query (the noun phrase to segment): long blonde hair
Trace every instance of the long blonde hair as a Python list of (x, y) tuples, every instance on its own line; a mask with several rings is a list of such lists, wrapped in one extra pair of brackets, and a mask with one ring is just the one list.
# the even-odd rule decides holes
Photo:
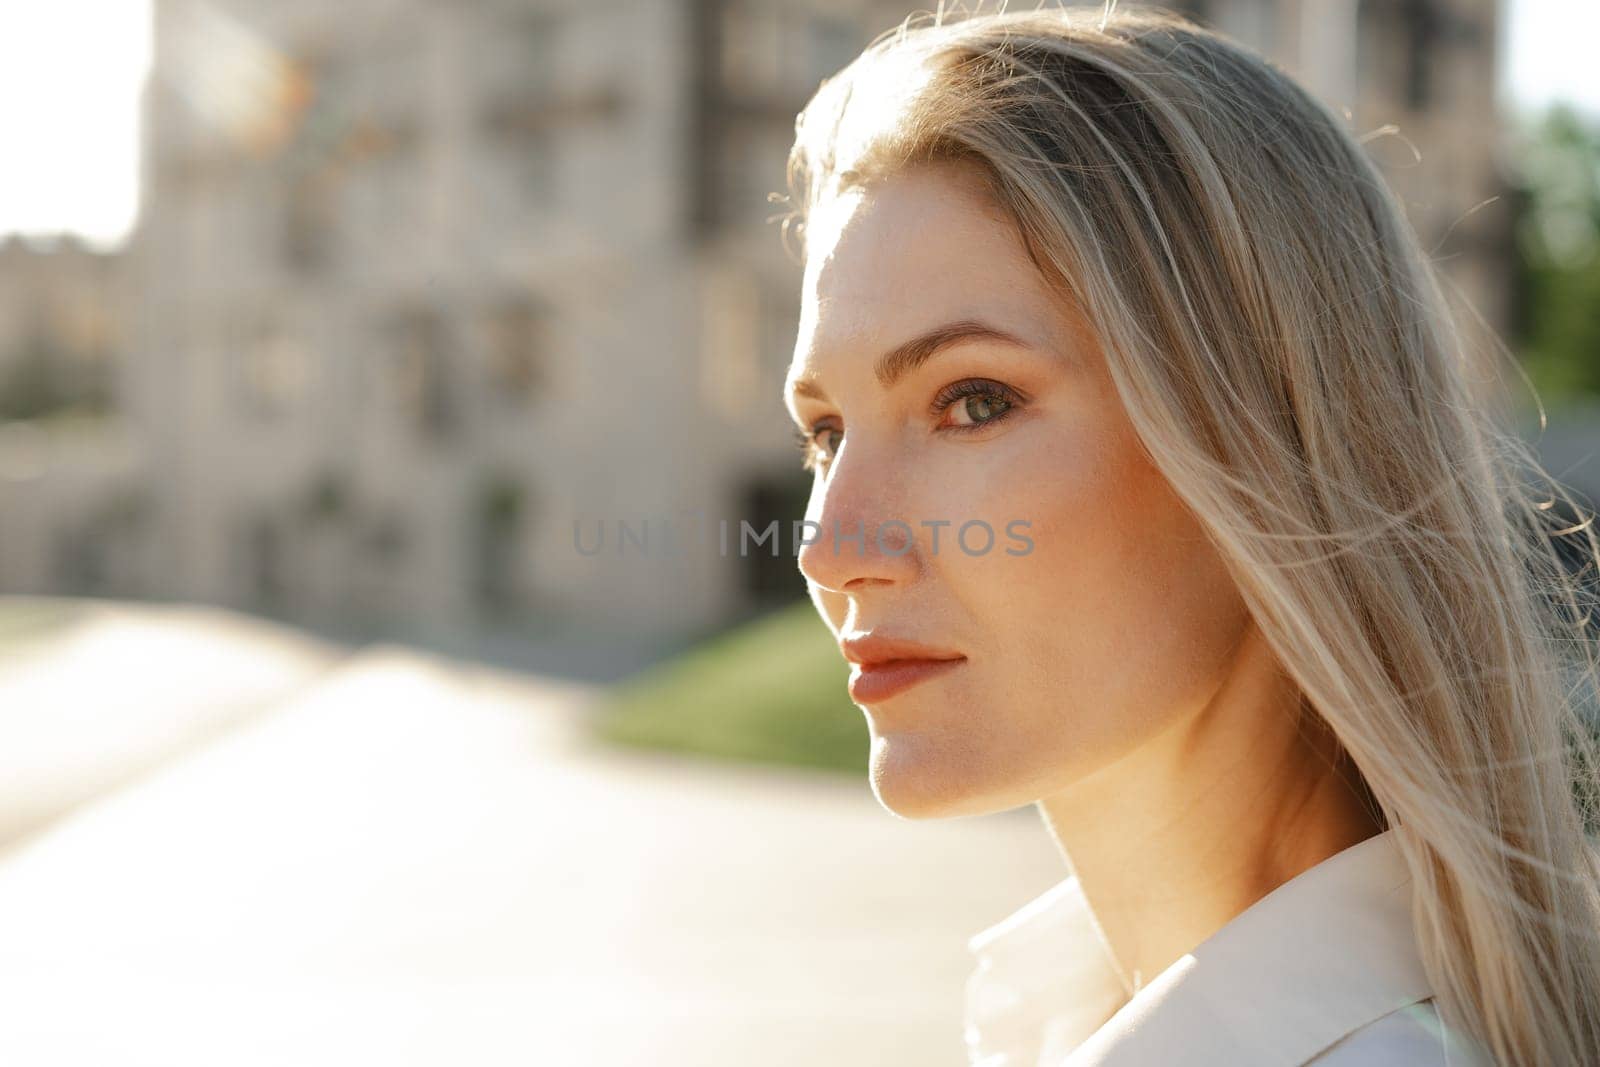
[(1302, 691), (1301, 707), (1331, 728), (1400, 844), (1413, 876), (1418, 941), (1444, 1023), (1472, 1035), (1503, 1064), (1600, 1064), (1600, 866), (1592, 839), (1597, 747), (1579, 698), (1597, 682), (1585, 587), (1563, 566), (1554, 540), (1581, 535), (1589, 562), (1600, 556), (1588, 523), (1558, 531), (1554, 499), (1582, 510), (1476, 399), (1474, 364), (1440, 282), (1379, 173), (1341, 121), (1272, 65), (1238, 45), (1168, 14), (1052, 10), (913, 19), (884, 35), (821, 88), (799, 117), (789, 171), (795, 233), (821, 199), (919, 161), (970, 161), (1015, 221), (1038, 268), (1097, 325), (1117, 389), (1152, 459), (1210, 533), (1263, 633)]

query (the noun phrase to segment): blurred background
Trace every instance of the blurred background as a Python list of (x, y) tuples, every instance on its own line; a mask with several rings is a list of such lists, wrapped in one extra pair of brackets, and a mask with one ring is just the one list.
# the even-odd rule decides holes
[[(960, 1064), (965, 941), (1065, 875), (1031, 809), (925, 825), (894, 818), (866, 786), (867, 729), (788, 552), (627, 551), (618, 522), (657, 540), (665, 523), (795, 520), (809, 492), (779, 395), (797, 324), (799, 267), (778, 233), (793, 118), (820, 81), (915, 8), (876, 0), (52, 0), (0, 0), (0, 761), (0, 1057), (6, 1063)], [(1600, 7), (1567, 0), (1193, 0), (1174, 6), (1263, 50), (1352, 118), (1447, 277), (1529, 379), (1509, 378), (1515, 417), (1552, 471), (1585, 498), (1600, 491), (1600, 85), (1587, 51), (1600, 35)]]

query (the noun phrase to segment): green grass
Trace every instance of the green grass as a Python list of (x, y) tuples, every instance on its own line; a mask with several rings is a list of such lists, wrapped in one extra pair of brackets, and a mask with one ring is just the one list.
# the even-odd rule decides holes
[(616, 686), (600, 710), (596, 728), (601, 739), (620, 745), (697, 754), (721, 759), (814, 767), (860, 774), (866, 769), (869, 736), (862, 712), (849, 699), (845, 684), (849, 672), (828, 631), (806, 600), (711, 639)]

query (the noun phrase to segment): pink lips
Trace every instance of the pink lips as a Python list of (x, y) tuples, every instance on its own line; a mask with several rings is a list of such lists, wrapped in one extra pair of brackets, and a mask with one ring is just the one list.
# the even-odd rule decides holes
[(853, 666), (848, 686), (852, 701), (865, 704), (888, 699), (919, 683), (953, 670), (967, 660), (961, 653), (875, 632), (865, 632), (840, 641), (844, 656)]
[(848, 690), (853, 701), (864, 704), (886, 700), (924, 681), (956, 669), (966, 662), (964, 658), (939, 660), (925, 659), (901, 659), (885, 661), (870, 665), (855, 664), (848, 682)]

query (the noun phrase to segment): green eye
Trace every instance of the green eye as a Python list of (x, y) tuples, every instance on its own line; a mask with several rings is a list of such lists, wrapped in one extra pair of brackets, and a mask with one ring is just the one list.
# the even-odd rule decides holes
[(842, 438), (844, 432), (836, 427), (818, 426), (808, 432), (797, 430), (796, 435), (797, 444), (803, 455), (802, 469), (812, 470), (817, 469), (832, 458), (840, 446), (842, 442), (834, 442), (824, 446), (819, 446), (817, 439), (819, 435), (829, 438), (835, 437)]
[(939, 426), (942, 431), (959, 433), (981, 429), (1008, 417), (1022, 402), (1016, 391), (998, 382), (985, 379), (968, 379), (950, 384), (936, 396), (930, 407), (930, 413), (938, 418), (951, 408), (957, 408), (967, 421), (953, 422)]
[(963, 405), (963, 409), (971, 422), (980, 424), (997, 417), (1009, 407), (1009, 403), (997, 395), (968, 396)]

